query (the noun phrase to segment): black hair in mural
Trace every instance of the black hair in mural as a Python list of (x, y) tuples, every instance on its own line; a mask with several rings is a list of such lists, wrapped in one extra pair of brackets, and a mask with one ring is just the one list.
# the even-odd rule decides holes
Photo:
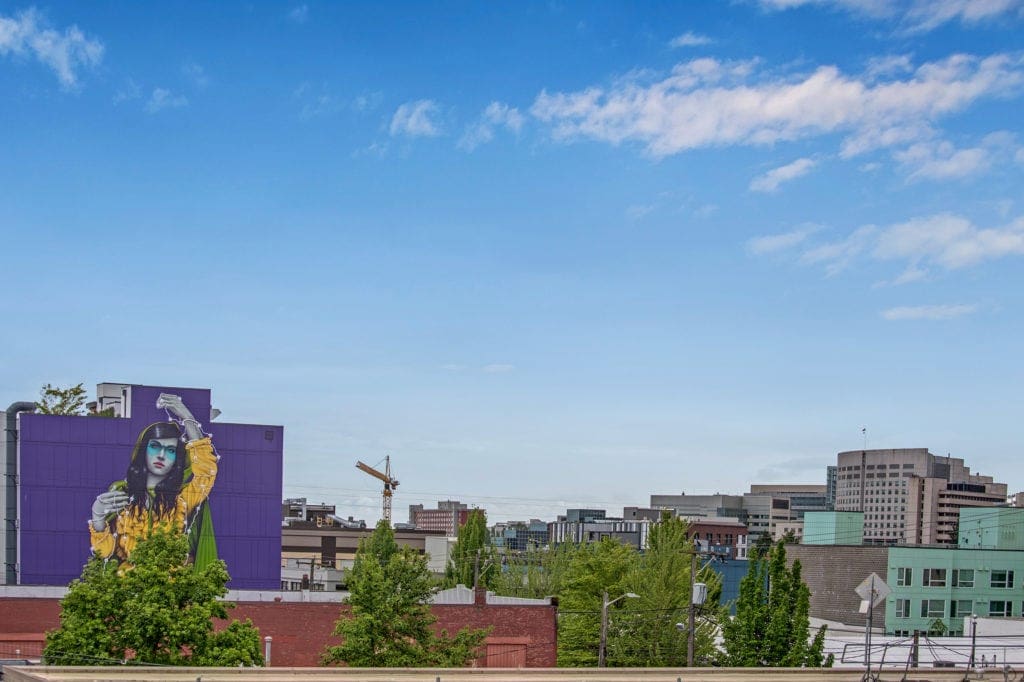
[[(175, 508), (182, 484), (186, 459), (185, 454), (185, 445), (180, 427), (175, 422), (158, 422), (151, 425), (141, 433), (135, 445), (126, 477), (127, 491), (131, 498), (130, 506), (135, 513), (140, 513), (149, 507), (158, 514), (166, 514)], [(167, 439), (172, 438), (177, 439), (179, 451), (170, 470), (156, 486), (152, 503), (148, 502), (147, 482), (148, 476), (146, 450), (151, 439)]]
[(89, 526), (90, 542), (94, 556), (118, 561), (121, 574), (130, 566), (130, 556), (137, 543), (157, 529), (184, 532), (188, 536), (195, 566), (200, 569), (218, 559), (210, 511), (207, 499), (216, 481), (219, 457), (214, 449), (211, 436), (203, 432), (202, 427), (178, 395), (160, 393), (155, 407), (166, 410), (169, 420), (152, 424), (143, 429), (134, 445), (125, 479), (113, 483), (93, 501)]

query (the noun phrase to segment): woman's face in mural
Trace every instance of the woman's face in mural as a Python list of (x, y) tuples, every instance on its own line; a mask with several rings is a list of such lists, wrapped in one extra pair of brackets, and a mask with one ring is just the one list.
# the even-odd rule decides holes
[(147, 471), (153, 476), (162, 478), (171, 470), (175, 463), (178, 452), (178, 438), (151, 438), (148, 442), (146, 450)]

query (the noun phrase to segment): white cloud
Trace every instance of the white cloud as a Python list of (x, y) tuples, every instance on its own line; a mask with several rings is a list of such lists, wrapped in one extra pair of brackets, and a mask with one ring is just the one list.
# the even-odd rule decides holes
[(714, 41), (709, 37), (691, 32), (687, 32), (673, 38), (668, 45), (673, 48), (695, 47), (712, 44)]
[(801, 256), (800, 261), (806, 264), (824, 264), (827, 276), (834, 276), (846, 269), (859, 255), (870, 248), (871, 242), (877, 232), (877, 227), (870, 225), (859, 228), (846, 238), (842, 240), (813, 247), (805, 251)]
[(748, 240), (746, 246), (748, 252), (757, 255), (768, 254), (790, 249), (806, 241), (809, 236), (821, 229), (819, 225), (808, 225), (792, 231), (780, 234), (762, 236)]
[(957, 304), (953, 305), (938, 305), (904, 306), (891, 308), (882, 312), (882, 318), (892, 321), (917, 320), (947, 320), (973, 313), (977, 310), (977, 306), (973, 305)]
[(12, 55), (20, 57), (32, 56), (53, 70), (64, 89), (74, 89), (78, 84), (78, 69), (85, 67), (96, 67), (102, 59), (105, 47), (98, 39), (88, 38), (75, 24), (67, 28), (62, 33), (46, 27), (44, 19), (36, 9), (29, 8), (12, 17), (0, 15), (0, 56)]
[(891, 281), (891, 286), (898, 286), (923, 280), (928, 276), (928, 271), (919, 267), (917, 264), (911, 264), (899, 275)]
[(495, 101), (490, 103), (477, 122), (469, 126), (457, 144), (458, 148), (468, 151), (472, 151), (477, 147), (493, 140), (496, 128), (504, 128), (518, 134), (524, 123), (524, 118), (517, 108), (511, 107), (507, 104)]
[(941, 180), (968, 177), (987, 169), (989, 165), (989, 154), (984, 148), (956, 149), (948, 142), (924, 142), (913, 145), (905, 150), (896, 152), (893, 155), (896, 160), (911, 170), (908, 180), (926, 179)]
[(865, 73), (865, 75), (871, 79), (909, 73), (913, 71), (913, 63), (910, 55), (886, 55), (869, 59)]
[(776, 192), (781, 184), (800, 177), (808, 173), (816, 164), (814, 160), (807, 158), (801, 158), (783, 166), (774, 169), (762, 175), (755, 178), (750, 182), (749, 189), (753, 191), (772, 193)]
[(130, 77), (126, 82), (124, 86), (117, 91), (112, 101), (116, 105), (127, 101), (139, 99), (142, 95), (141, 87)]
[(419, 100), (414, 102), (408, 102), (400, 105), (393, 116), (389, 129), (392, 136), (404, 135), (411, 137), (435, 137), (441, 134), (441, 129), (434, 119), (438, 113), (438, 106), (433, 100)]
[(1020, 0), (915, 0), (905, 17), (911, 31), (929, 31), (947, 22), (957, 20), (964, 24), (974, 24), (993, 19), (1016, 11), (1019, 15), (1024, 8), (1024, 3)]
[[(1019, 217), (1002, 226), (989, 228), (979, 228), (966, 218), (948, 212), (913, 219), (884, 227), (870, 225), (862, 226), (843, 239), (823, 244), (808, 244), (799, 255), (799, 262), (809, 265), (822, 265), (828, 276), (835, 276), (860, 258), (883, 262), (904, 262), (903, 272), (890, 281), (879, 282), (876, 286), (894, 286), (922, 280), (928, 277), (932, 268), (950, 271), (978, 265), (985, 262), (1013, 256), (1024, 256), (1024, 217)], [(791, 233), (760, 238), (747, 243), (747, 250), (756, 254), (764, 254), (807, 243), (811, 234), (801, 228)]]
[(309, 13), (309, 9), (306, 3), (293, 8), (288, 14), (288, 19), (294, 23), (299, 24), (305, 23), (308, 19)]
[(145, 106), (145, 110), (152, 114), (168, 108), (178, 108), (186, 106), (188, 102), (187, 98), (183, 95), (177, 95), (167, 89), (161, 88), (155, 88)]
[(204, 69), (201, 65), (195, 62), (187, 62), (182, 67), (182, 74), (197, 88), (205, 88), (209, 83), (209, 78)]
[(709, 57), (678, 64), (667, 78), (647, 83), (641, 75), (619, 81), (607, 88), (593, 87), (569, 93), (539, 93), (531, 109), (533, 116), (550, 125), (553, 138), (568, 141), (584, 137), (612, 143), (636, 142), (644, 145), (649, 154), (662, 157), (701, 147), (729, 145), (758, 145), (845, 132), (842, 155), (848, 157), (876, 148), (923, 139), (933, 134), (932, 125), (944, 116), (963, 110), (981, 98), (1012, 92), (1024, 82), (1024, 55), (999, 54), (983, 58), (963, 54), (922, 64), (906, 77), (877, 81), (875, 76), (849, 76), (834, 66), (821, 66), (812, 73), (788, 79), (758, 68), (757, 62), (723, 62)]
[(889, 227), (880, 234), (873, 254), (876, 258), (884, 260), (903, 259), (915, 262), (929, 262), (950, 270), (976, 265), (984, 261), (1015, 255), (1024, 255), (1024, 218), (1019, 218), (1005, 227), (980, 229), (961, 216), (945, 213), (912, 220)]
[(1016, 13), (1020, 15), (1024, 9), (1024, 0), (760, 0), (759, 4), (765, 9), (779, 11), (810, 5), (847, 10), (859, 15), (873, 18), (894, 20), (910, 33), (928, 31), (950, 21), (958, 21), (963, 24), (970, 25)]
[(626, 210), (626, 217), (631, 221), (636, 221), (640, 220), (651, 213), (658, 207), (652, 204), (638, 204), (629, 206)]

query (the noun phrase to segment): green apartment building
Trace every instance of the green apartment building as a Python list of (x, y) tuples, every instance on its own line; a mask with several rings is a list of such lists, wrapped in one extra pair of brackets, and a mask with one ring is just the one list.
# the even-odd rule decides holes
[(959, 548), (900, 546), (890, 548), (886, 581), (892, 590), (886, 601), (886, 634), (909, 635), (915, 630), (928, 631), (945, 630), (944, 634), (965, 635), (964, 617), (972, 615), (991, 617), (1024, 617), (1024, 508), (965, 508), (960, 511), (959, 532)]

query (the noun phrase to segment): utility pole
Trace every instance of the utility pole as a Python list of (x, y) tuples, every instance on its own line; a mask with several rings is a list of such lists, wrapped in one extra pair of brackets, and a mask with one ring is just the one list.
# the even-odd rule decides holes
[(602, 595), (601, 620), (598, 659), (598, 667), (602, 668), (606, 666), (606, 654), (608, 621), (608, 607), (624, 598), (639, 598), (639, 595), (629, 592), (609, 601), (607, 591), (604, 591)]
[(690, 593), (688, 613), (687, 659), (687, 667), (691, 669), (694, 665), (695, 631), (695, 611), (694, 596), (695, 576), (697, 568), (697, 551), (695, 546), (695, 550), (691, 555), (690, 579), (689, 581)]
[(971, 645), (968, 669), (974, 669), (975, 665), (976, 643), (976, 631), (977, 615), (972, 613), (971, 618)]
[(607, 591), (603, 591), (600, 627), (599, 649), (598, 656), (598, 667), (601, 668), (605, 667), (608, 621), (608, 606), (609, 604)]
[(698, 542), (695, 538), (691, 558), (690, 577), (689, 581), (690, 593), (688, 612), (687, 639), (687, 667), (693, 668), (694, 664), (695, 638), (695, 625), (696, 607), (703, 605), (706, 598), (706, 587), (701, 583), (701, 594), (698, 602), (696, 591), (696, 575), (698, 568), (698, 557), (703, 556), (709, 557), (709, 562), (720, 558), (724, 559), (725, 555), (713, 551), (701, 552)]
[(872, 620), (874, 600), (876, 593), (873, 572), (870, 578), (870, 595), (868, 602), (867, 625), (865, 635), (865, 658), (867, 675), (870, 675), (871, 665), (871, 648)]

